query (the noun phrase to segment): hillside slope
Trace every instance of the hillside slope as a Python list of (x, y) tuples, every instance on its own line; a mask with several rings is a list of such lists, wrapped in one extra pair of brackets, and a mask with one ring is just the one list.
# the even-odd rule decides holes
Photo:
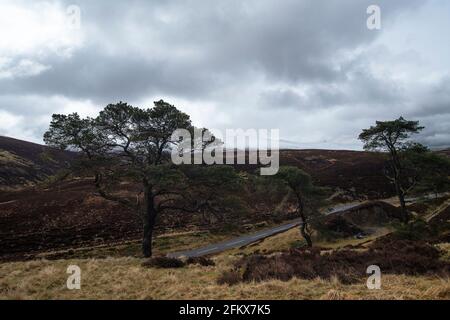
[[(280, 150), (280, 164), (296, 166), (311, 174), (317, 184), (334, 188), (339, 188), (355, 194), (363, 194), (375, 198), (392, 194), (388, 183), (382, 173), (384, 161), (380, 154), (357, 151), (333, 150), (316, 150)], [(68, 163), (76, 157), (75, 153), (57, 150), (42, 145), (0, 136), (0, 190), (12, 190), (32, 185), (54, 174), (60, 169), (66, 167)], [(237, 165), (236, 169), (252, 171), (257, 167), (253, 165)]]
[[(0, 239), (1, 245), (0, 256), (45, 250), (56, 248), (114, 241), (129, 238), (139, 238), (142, 226), (139, 220), (129, 209), (103, 199), (97, 195), (91, 179), (77, 179), (57, 182), (45, 186), (39, 185), (14, 191), (20, 187), (29, 186), (55, 173), (75, 156), (73, 153), (54, 150), (44, 146), (4, 137), (0, 137)], [(280, 165), (290, 165), (299, 167), (311, 174), (318, 185), (329, 187), (341, 196), (336, 201), (350, 201), (354, 198), (381, 198), (390, 193), (390, 186), (382, 174), (384, 161), (381, 154), (353, 151), (313, 150), (282, 150), (280, 154)], [(235, 223), (242, 225), (269, 220), (273, 218), (286, 219), (289, 213), (273, 215), (274, 208), (278, 204), (260, 198), (249, 190), (242, 194), (243, 205), (248, 213), (228, 218)], [(200, 216), (194, 219), (186, 214), (178, 217), (161, 217), (157, 228), (173, 230), (202, 228), (204, 222)], [(125, 193), (132, 192), (137, 187), (132, 184), (122, 185), (120, 192)], [(248, 165), (236, 166), (238, 170), (254, 171), (255, 167)], [(207, 225), (203, 228), (210, 229), (212, 225)]]
[(383, 155), (378, 153), (358, 151), (336, 150), (318, 150), (282, 150), (280, 154), (280, 161), (281, 165), (290, 165), (299, 167), (309, 173), (314, 179), (316, 184), (346, 191), (356, 198), (361, 196), (374, 199), (387, 197), (394, 194), (389, 182), (383, 174), (385, 162)]
[(437, 151), (438, 154), (444, 155), (450, 158), (450, 148), (446, 149), (445, 149)]
[(0, 136), (0, 190), (10, 190), (17, 189), (24, 186), (29, 186), (43, 180), (49, 176), (53, 175), (60, 169), (66, 166), (67, 163), (74, 159), (75, 155), (74, 153), (56, 150), (37, 144), (11, 138)]

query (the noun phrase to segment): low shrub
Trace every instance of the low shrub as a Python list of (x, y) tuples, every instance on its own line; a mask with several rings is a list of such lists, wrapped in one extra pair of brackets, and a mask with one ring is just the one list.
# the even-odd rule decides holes
[(181, 268), (185, 266), (184, 262), (176, 258), (164, 257), (154, 257), (144, 262), (142, 265), (146, 267), (161, 268)]
[(191, 264), (198, 264), (202, 266), (215, 266), (215, 262), (212, 260), (208, 258), (202, 257), (190, 257), (186, 262), (186, 264), (190, 265)]
[(219, 285), (227, 284), (230, 286), (237, 284), (240, 282), (242, 282), (242, 277), (238, 270), (230, 270), (222, 273), (218, 279), (217, 282)]
[(335, 215), (328, 219), (324, 224), (326, 230), (328, 230), (332, 232), (338, 237), (344, 238), (347, 237), (355, 236), (355, 235), (363, 233), (363, 230), (351, 222), (346, 220), (346, 219), (339, 215)]
[(430, 227), (424, 220), (420, 219), (415, 219), (407, 224), (398, 223), (394, 225), (395, 230), (393, 234), (394, 237), (399, 240), (426, 240), (435, 234)]

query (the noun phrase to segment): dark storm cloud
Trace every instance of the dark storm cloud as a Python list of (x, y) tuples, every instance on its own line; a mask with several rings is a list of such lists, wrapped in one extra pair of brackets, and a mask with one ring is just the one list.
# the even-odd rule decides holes
[[(101, 101), (108, 98), (112, 101), (119, 99), (134, 99), (143, 95), (158, 93), (163, 94), (167, 92), (177, 92), (181, 95), (187, 95), (199, 93), (202, 89), (197, 86), (202, 73), (193, 73), (188, 70), (182, 70), (187, 68), (183, 65), (175, 71), (173, 66), (162, 67), (167, 61), (155, 61), (147, 62), (145, 57), (122, 55), (106, 56), (95, 53), (102, 49), (98, 48), (94, 51), (84, 49), (69, 60), (61, 59), (51, 62), (52, 68), (36, 77), (0, 81), (3, 92), (14, 93), (26, 92), (30, 94), (41, 94), (48, 95), (57, 94), (75, 98), (88, 98)], [(182, 76), (182, 80), (178, 75), (178, 71)]]
[[(3, 92), (14, 93), (22, 92), (48, 94), (57, 94), (73, 97), (106, 100), (127, 99), (154, 94), (170, 94), (184, 97), (201, 96), (228, 85), (221, 80), (226, 79), (232, 82), (243, 80), (251, 81), (251, 74), (256, 72), (273, 81), (294, 82), (302, 81), (327, 83), (342, 80), (346, 72), (335, 68), (334, 55), (372, 41), (376, 34), (366, 29), (365, 22), (365, 10), (371, 1), (335, 1), (285, 1), (281, 3), (273, 1), (233, 1), (224, 3), (209, 1), (177, 1), (168, 3), (141, 1), (114, 2), (106, 1), (82, 1), (78, 3), (82, 12), (82, 27), (86, 37), (86, 46), (75, 53), (71, 59), (50, 56), (40, 62), (52, 68), (36, 77), (17, 79), (5, 79), (0, 82)], [(380, 1), (387, 16), (394, 15), (397, 10), (415, 5), (410, 1)]]

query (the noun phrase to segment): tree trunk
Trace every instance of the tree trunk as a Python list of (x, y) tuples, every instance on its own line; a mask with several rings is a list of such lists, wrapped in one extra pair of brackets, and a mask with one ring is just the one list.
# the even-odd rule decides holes
[(399, 157), (397, 151), (393, 145), (391, 145), (390, 150), (393, 170), (394, 172), (394, 183), (397, 195), (400, 203), (401, 213), (402, 217), (401, 218), (404, 223), (408, 223), (409, 221), (409, 214), (407, 208), (406, 209), (405, 195), (402, 189), (401, 184), (401, 174), (402, 168)]
[(152, 256), (152, 243), (153, 227), (154, 227), (148, 219), (147, 218), (144, 222), (144, 228), (142, 246), (142, 250), (144, 257), (148, 258)]
[(395, 186), (396, 190), (400, 204), (402, 219), (404, 223), (408, 223), (409, 221), (409, 215), (408, 211), (406, 207), (406, 203), (404, 194), (402, 191), (398, 181), (396, 179)]
[(302, 196), (299, 194), (297, 194), (298, 206), (298, 211), (301, 219), (300, 232), (302, 236), (305, 240), (307, 243), (308, 247), (312, 247), (313, 246), (311, 237), (308, 231), (308, 225), (307, 220), (304, 213), (304, 208)]
[(144, 182), (145, 205), (144, 212), (143, 223), (144, 225), (142, 246), (142, 250), (144, 257), (152, 257), (152, 242), (153, 232), (156, 220), (157, 214), (154, 204), (154, 197), (151, 191), (151, 187), (148, 184)]
[(313, 246), (311, 238), (308, 232), (307, 231), (307, 222), (304, 221), (307, 221), (303, 219), (303, 217), (302, 216), (302, 221), (300, 227), (300, 231), (304, 239), (306, 240), (308, 247), (312, 247)]

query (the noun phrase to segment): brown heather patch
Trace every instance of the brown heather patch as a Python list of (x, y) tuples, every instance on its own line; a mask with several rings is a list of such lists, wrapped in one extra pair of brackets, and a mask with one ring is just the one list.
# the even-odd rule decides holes
[(224, 273), (219, 279), (219, 283), (227, 283), (231, 285), (236, 284), (236, 276), (240, 273), (242, 282), (264, 281), (270, 279), (275, 279), (287, 281), (295, 277), (305, 279), (314, 279), (318, 277), (325, 279), (336, 279), (345, 284), (351, 284), (361, 282), (366, 276), (366, 268), (371, 265), (379, 265), (383, 274), (432, 275), (447, 277), (450, 272), (450, 263), (440, 259), (443, 254), (439, 249), (422, 241), (396, 240), (389, 237), (384, 237), (377, 240), (370, 245), (368, 250), (358, 251), (345, 249), (327, 252), (320, 248), (308, 248), (294, 249), (270, 255), (255, 254), (244, 257), (235, 263), (233, 278), (231, 272)]
[(215, 262), (212, 259), (204, 257), (192, 257), (187, 259), (186, 264), (191, 265), (191, 264), (195, 265), (197, 264), (203, 266), (215, 266)]
[(156, 268), (164, 268), (168, 269), (173, 268), (181, 268), (185, 266), (185, 263), (179, 259), (167, 257), (161, 256), (163, 257), (155, 257), (143, 262), (142, 265), (143, 267)]

